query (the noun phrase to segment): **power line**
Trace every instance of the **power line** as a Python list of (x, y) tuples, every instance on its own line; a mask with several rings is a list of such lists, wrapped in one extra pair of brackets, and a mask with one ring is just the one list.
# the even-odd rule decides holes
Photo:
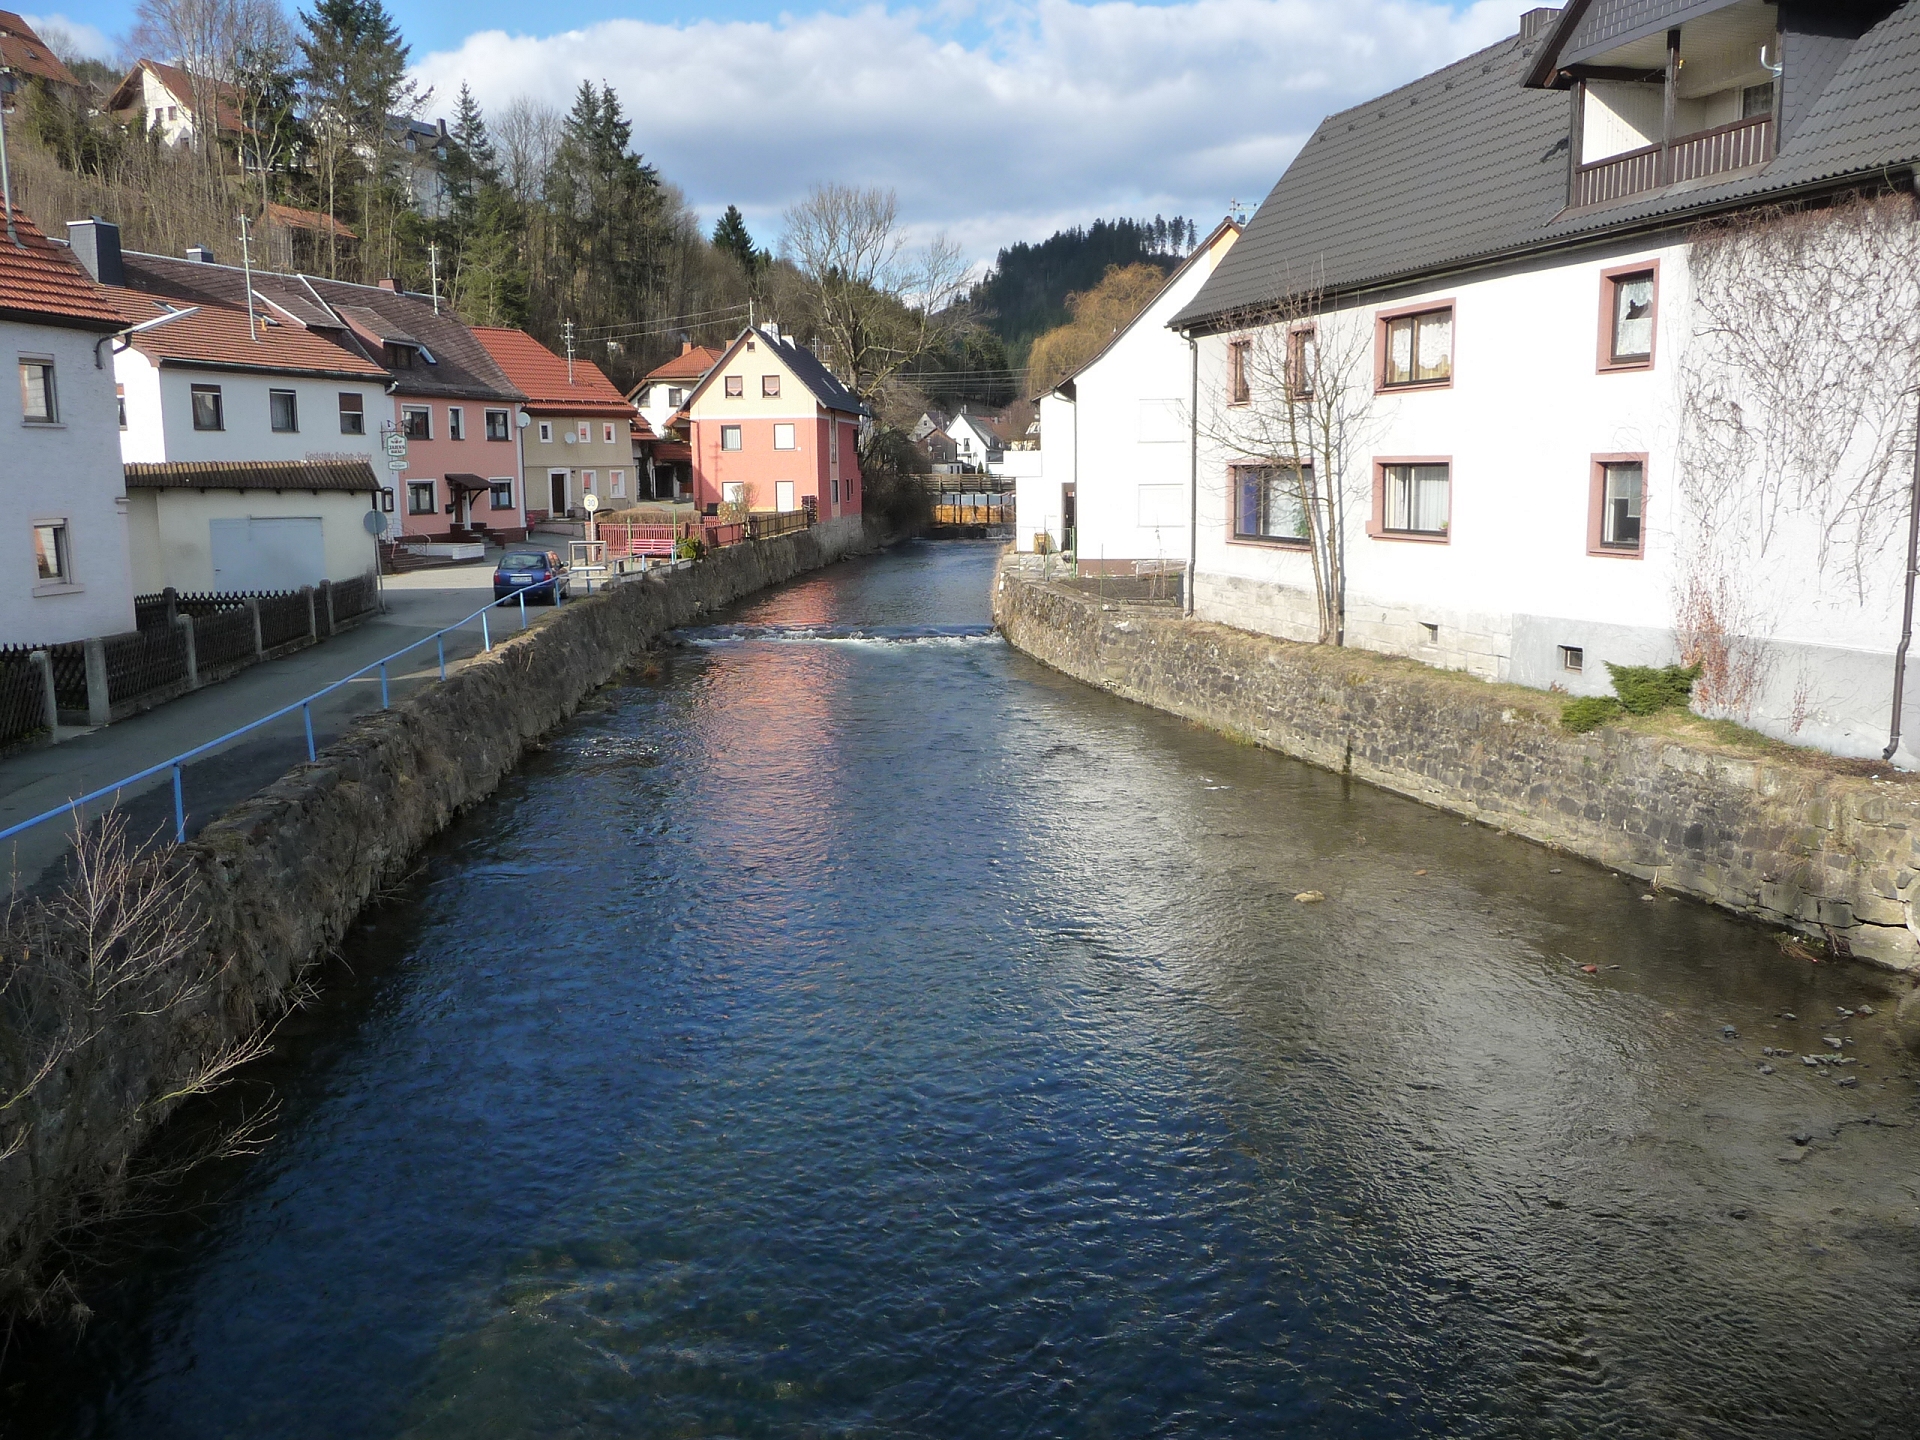
[[(736, 305), (678, 316), (660, 318), (639, 322), (639, 326), (655, 329), (664, 328), (668, 329), (705, 322), (711, 323), (714, 318), (743, 313), (749, 310), (749, 304), (743, 303)], [(641, 333), (635, 326), (621, 325), (594, 326), (582, 329), (583, 338), (599, 339), (619, 337), (602, 332)]]

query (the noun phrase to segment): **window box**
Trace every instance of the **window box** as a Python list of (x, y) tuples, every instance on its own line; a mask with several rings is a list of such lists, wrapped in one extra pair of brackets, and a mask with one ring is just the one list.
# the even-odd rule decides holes
[(1309, 538), (1306, 510), (1301, 496), (1311, 483), (1312, 466), (1272, 465), (1233, 465), (1230, 472), (1233, 496), (1231, 540), (1283, 547), (1305, 547)]
[(1376, 387), (1377, 391), (1449, 388), (1452, 384), (1454, 365), (1454, 302), (1449, 299), (1376, 314)]
[(196, 431), (224, 431), (223, 395), (220, 386), (195, 385), (190, 387), (193, 426)]
[(1641, 452), (1593, 455), (1591, 466), (1587, 554), (1595, 556), (1636, 559), (1644, 557), (1647, 455)]
[(1366, 532), (1374, 538), (1432, 543), (1449, 543), (1451, 520), (1451, 457), (1417, 456), (1376, 457), (1373, 466), (1372, 506)]
[(1657, 320), (1658, 264), (1657, 260), (1602, 270), (1601, 283), (1597, 368), (1601, 373), (1652, 369), (1654, 362)]
[(297, 396), (295, 391), (274, 389), (269, 391), (270, 427), (274, 433), (298, 433)]

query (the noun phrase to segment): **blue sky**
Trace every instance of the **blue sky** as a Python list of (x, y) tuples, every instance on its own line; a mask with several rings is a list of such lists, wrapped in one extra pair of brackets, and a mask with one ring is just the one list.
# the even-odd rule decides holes
[[(708, 218), (738, 202), (758, 240), (777, 243), (780, 212), (817, 180), (888, 185), (900, 192), (902, 218), (918, 233), (947, 232), (983, 263), (1003, 244), (1104, 215), (1190, 214), (1205, 228), (1235, 199), (1257, 204), (1320, 118), (1513, 33), (1530, 0), (1032, 0), (1028, 3), (844, 3), (806, 8), (733, 0), (700, 9), (616, 0), (553, 0), (540, 6), (483, 0), (454, 5), (388, 0), (411, 44), (418, 78), (436, 88), (430, 114), (445, 110), (464, 79), (489, 109), (521, 96), (564, 108), (582, 79), (614, 84), (634, 120), (636, 144)], [(134, 22), (133, 0), (102, 0), (28, 14), (65, 26), (85, 48), (113, 53)]]

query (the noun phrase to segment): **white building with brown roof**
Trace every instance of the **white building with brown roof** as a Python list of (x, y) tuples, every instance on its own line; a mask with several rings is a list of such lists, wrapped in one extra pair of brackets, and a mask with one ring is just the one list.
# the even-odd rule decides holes
[(0, 348), (17, 374), (8, 413), (0, 414), (0, 644), (55, 644), (134, 628), (124, 489), (117, 440), (112, 370), (95, 363), (102, 348), (126, 323), (108, 293), (90, 279), (67, 250), (48, 241), (28, 216), (15, 208), (0, 231)]
[(107, 111), (123, 124), (141, 123), (144, 133), (155, 135), (171, 147), (190, 143), (202, 128), (200, 112), (209, 109), (214, 113), (218, 136), (236, 139), (245, 128), (241, 118), (239, 93), (231, 84), (197, 77), (182, 67), (141, 58), (121, 81), (107, 101)]

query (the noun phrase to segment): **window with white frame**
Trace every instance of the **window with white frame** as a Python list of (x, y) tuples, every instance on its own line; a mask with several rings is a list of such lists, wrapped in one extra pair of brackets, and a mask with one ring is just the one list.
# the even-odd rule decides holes
[(274, 433), (298, 433), (297, 394), (291, 390), (274, 389), (269, 391), (270, 427)]
[(124, 384), (116, 384), (116, 397), (119, 429), (123, 431), (128, 429), (125, 389)]
[(505, 511), (514, 509), (513, 490), (513, 482), (511, 478), (494, 478), (489, 480), (490, 503), (493, 511)]
[(1234, 539), (1298, 544), (1308, 538), (1304, 494), (1311, 484), (1312, 465), (1268, 465), (1234, 466)]
[(612, 444), (616, 442), (616, 425), (611, 422), (603, 422), (603, 443)]
[(723, 482), (721, 488), (723, 504), (736, 505), (744, 503), (745, 495), (745, 482)]
[(464, 411), (462, 407), (448, 407), (448, 439), (456, 441), (464, 440)]
[(407, 486), (408, 502), (408, 513), (415, 515), (432, 514), (436, 512), (435, 483), (430, 481), (410, 481)]
[(216, 385), (192, 385), (190, 393), (193, 428), (197, 431), (224, 431), (224, 411), (222, 388)]
[(624, 498), (626, 494), (626, 471), (622, 469), (613, 469), (608, 472), (608, 492), (611, 497)]
[(540, 421), (538, 427), (538, 437), (541, 443), (552, 443), (554, 433), (552, 423), (547, 421)]
[(577, 423), (576, 436), (577, 443), (586, 444), (591, 443), (592, 436), (591, 421), (581, 421)]
[(363, 435), (365, 431), (364, 403), (362, 395), (356, 392), (338, 392), (338, 405), (341, 435)]
[(431, 407), (421, 406), (404, 406), (402, 412), (402, 426), (405, 436), (409, 439), (430, 440), (432, 436), (431, 431)]
[(778, 450), (793, 450), (797, 448), (796, 427), (794, 423), (776, 423), (773, 428), (773, 449)]
[(597, 473), (593, 470), (582, 470), (580, 474), (582, 493), (587, 494), (596, 493)]
[(485, 426), (485, 436), (488, 441), (506, 441), (510, 439), (509, 412), (501, 409), (489, 409), (484, 412)]
[(1382, 488), (1382, 528), (1389, 533), (1429, 536), (1446, 536), (1450, 525), (1450, 465), (1443, 463), (1391, 463), (1380, 466), (1380, 481)]
[(64, 518), (34, 523), (33, 530), (37, 583), (44, 585), (72, 584), (72, 572), (68, 526)]

